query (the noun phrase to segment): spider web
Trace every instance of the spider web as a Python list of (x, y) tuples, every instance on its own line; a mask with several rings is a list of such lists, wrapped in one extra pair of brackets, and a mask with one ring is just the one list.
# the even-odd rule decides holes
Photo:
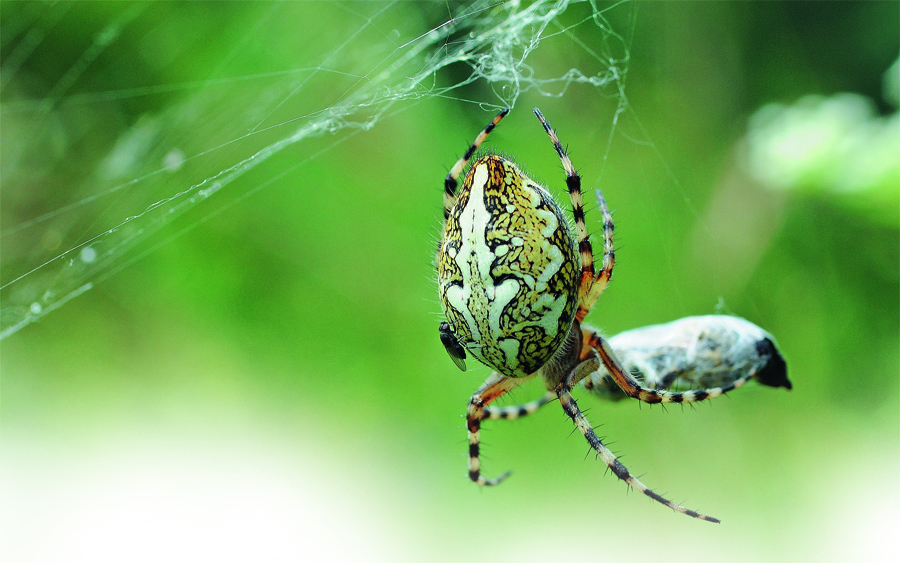
[[(248, 3), (233, 39), (206, 76), (187, 75), (185, 81), (150, 84), (129, 82), (127, 69), (141, 61), (159, 65), (185, 55), (171, 38), (177, 35), (175, 18), (167, 19), (167, 5), (130, 3), (95, 6), (81, 3), (4, 5), (0, 86), (2, 213), (2, 271), (0, 275), (0, 340), (47, 315), (212, 217), (314, 161), (353, 136), (368, 133), (394, 115), (432, 98), (446, 98), (490, 110), (511, 106), (525, 93), (562, 98), (575, 86), (616, 101), (610, 136), (627, 104), (624, 89), (631, 40), (613, 29), (611, 15), (630, 25), (633, 9), (625, 3), (538, 1), (532, 3), (479, 1), (462, 3)], [(282, 23), (329, 30), (315, 35), (317, 43), (305, 56), (309, 65), (281, 69), (245, 64), (259, 34)], [(35, 76), (39, 62), (66, 40), (65, 28), (88, 25), (92, 32), (89, 44), (72, 43), (71, 58)], [(143, 104), (135, 121), (113, 128), (115, 136), (96, 134), (96, 127), (111, 117), (103, 108), (110, 104)], [(284, 150), (304, 142), (303, 157), (288, 167), (261, 167)], [(578, 50), (579, 67), (562, 68), (550, 53), (564, 41), (564, 48)], [(211, 199), (219, 201), (218, 207), (205, 208), (176, 230), (173, 220)], [(237, 181), (260, 167), (262, 171), (236, 193), (222, 197)], [(327, 22), (306, 22), (314, 14)]]

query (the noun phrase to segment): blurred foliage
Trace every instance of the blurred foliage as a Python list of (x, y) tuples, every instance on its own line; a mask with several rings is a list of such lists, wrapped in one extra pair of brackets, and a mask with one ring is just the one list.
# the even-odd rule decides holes
[[(747, 318), (774, 334), (787, 360), (793, 392), (752, 387), (698, 409), (652, 409), (580, 399), (631, 469), (649, 485), (725, 521), (719, 528), (676, 515), (626, 491), (592, 459), (555, 404), (521, 422), (485, 424), (486, 473), (514, 469), (512, 480), (481, 492), (465, 480), (464, 404), (489, 371), (480, 367), (459, 374), (438, 340), (439, 310), (431, 261), (440, 229), (442, 177), (500, 103), (489, 85), (477, 80), (443, 96), (403, 102), (369, 130), (340, 130), (292, 146), (102, 265), (91, 290), (2, 342), (4, 545), (19, 547), (57, 541), (67, 513), (39, 491), (60, 491), (73, 459), (91, 468), (130, 446), (159, 442), (190, 458), (219, 443), (238, 449), (221, 473), (265, 445), (303, 466), (302, 486), (327, 492), (333, 516), (314, 494), (291, 530), (268, 526), (265, 532), (298, 540), (297, 553), (307, 553), (339, 531), (360, 536), (358, 559), (467, 560), (475, 547), (485, 558), (524, 560), (575, 554), (634, 559), (657, 559), (659, 553), (622, 540), (621, 528), (650, 530), (659, 543), (693, 538), (704, 549), (666, 553), (671, 559), (776, 560), (875, 558), (898, 553), (895, 535), (900, 409), (900, 217), (896, 94), (899, 16), (896, 2), (708, 3), (601, 4), (619, 43), (585, 25), (546, 40), (528, 62), (575, 69), (628, 46), (624, 98), (615, 91), (573, 84), (559, 97), (525, 92), (488, 144), (521, 160), (529, 174), (564, 195), (559, 161), (528, 108), (539, 105), (567, 146), (589, 189), (601, 186), (616, 215), (617, 264), (612, 283), (588, 321), (609, 333), (718, 310)], [(238, 163), (296, 130), (294, 121), (338, 102), (380, 59), (395, 56), (404, 40), (437, 27), (465, 6), (455, 3), (78, 2), (5, 2), (0, 5), (0, 145), (2, 285), (179, 191)], [(589, 17), (592, 5), (583, 2), (559, 16), (563, 28)], [(571, 533), (547, 547), (534, 527), (560, 526)], [(797, 134), (821, 143), (813, 158), (798, 157)], [(441, 85), (463, 80), (465, 68), (450, 67), (433, 78)], [(541, 393), (536, 383), (512, 397), (524, 403)], [(31, 227), (21, 226), (47, 212), (58, 215)], [(222, 495), (235, 484), (220, 475)]]
[[(894, 211), (900, 207), (900, 164), (897, 157), (900, 152), (900, 112), (883, 117), (874, 116), (873, 104), (864, 97), (853, 94), (839, 94), (831, 98), (812, 96), (802, 98), (794, 106), (769, 105), (758, 111), (751, 119), (747, 139), (747, 167), (750, 174), (764, 184), (774, 189), (803, 190), (811, 193), (824, 192), (826, 199), (852, 210), (857, 209), (869, 218), (882, 221), (896, 228), (900, 219)], [(892, 71), (897, 72), (896, 62)]]

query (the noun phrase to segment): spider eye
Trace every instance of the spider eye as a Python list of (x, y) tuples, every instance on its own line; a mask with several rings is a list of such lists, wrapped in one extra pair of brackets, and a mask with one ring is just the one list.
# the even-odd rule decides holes
[(439, 330), (441, 342), (456, 366), (462, 371), (466, 371), (465, 359), (466, 355), (465, 349), (453, 332), (448, 322), (445, 321), (440, 323)]

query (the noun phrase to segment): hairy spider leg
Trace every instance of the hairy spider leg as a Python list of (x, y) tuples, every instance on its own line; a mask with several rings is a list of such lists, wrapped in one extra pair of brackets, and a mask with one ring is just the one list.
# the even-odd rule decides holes
[(580, 301), (576, 316), (579, 323), (583, 321), (595, 304), (609, 283), (615, 263), (615, 251), (613, 246), (614, 224), (611, 215), (600, 188), (595, 191), (603, 222), (602, 227), (604, 245), (601, 268), (596, 274), (585, 298)]
[(721, 387), (675, 392), (645, 387), (630, 374), (616, 357), (608, 341), (592, 329), (585, 326), (582, 330), (582, 337), (589, 350), (595, 351), (599, 356), (604, 366), (615, 382), (622, 390), (628, 396), (650, 404), (663, 403), (691, 403), (719, 397), (746, 384), (759, 371), (755, 368), (730, 384)]
[(444, 206), (444, 220), (446, 221), (449, 216), (452, 209), (456, 202), (456, 195), (458, 184), (458, 179), (463, 169), (469, 160), (488, 135), (500, 121), (501, 119), (509, 113), (510, 108), (505, 108), (488, 124), (466, 151), (462, 158), (459, 159), (451, 169), (445, 179), (443, 202)]
[(494, 372), (470, 399), (467, 411), (467, 424), (469, 447), (469, 460), (468, 467), (470, 479), (480, 486), (491, 486), (499, 484), (511, 474), (509, 471), (493, 479), (485, 479), (480, 472), (480, 428), (481, 422), (485, 417), (485, 406), (517, 387), (528, 378), (508, 378)]
[(578, 174), (554, 130), (537, 107), (533, 111), (551, 140), (566, 173), (566, 184), (572, 204), (579, 252), (582, 263), (581, 280), (579, 286), (579, 306), (575, 317), (580, 323), (584, 319), (605, 288), (612, 274), (615, 258), (613, 243), (614, 227), (610, 213), (600, 190), (595, 191), (603, 216), (604, 253), (600, 272), (595, 272), (593, 249), (586, 226), (581, 188), (581, 178)]
[(676, 511), (698, 519), (717, 523), (721, 520), (694, 511), (668, 500), (650, 489), (634, 476), (603, 443), (594, 431), (590, 423), (581, 411), (571, 394), (572, 387), (599, 367), (599, 360), (594, 356), (574, 368), (569, 375), (557, 384), (556, 393), (564, 412), (572, 421), (585, 438), (591, 447), (607, 466), (620, 480), (625, 481), (628, 485), (654, 500), (663, 504)]
[(557, 398), (555, 392), (549, 391), (540, 398), (530, 402), (521, 405), (500, 407), (488, 406), (484, 407), (484, 414), (483, 419), (498, 420), (496, 419), (514, 420), (534, 413), (547, 403)]

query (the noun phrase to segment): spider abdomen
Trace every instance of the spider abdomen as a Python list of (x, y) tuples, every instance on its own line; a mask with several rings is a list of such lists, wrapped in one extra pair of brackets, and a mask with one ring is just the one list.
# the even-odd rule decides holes
[(523, 377), (534, 373), (549, 360), (562, 344), (572, 323), (578, 302), (577, 277), (581, 264), (571, 230), (560, 208), (546, 190), (523, 174), (512, 161), (497, 155), (488, 155), (477, 160), (468, 172), (457, 196), (457, 200), (447, 219), (438, 255), (438, 279), (442, 307), (460, 342), (483, 362), (509, 377)]

